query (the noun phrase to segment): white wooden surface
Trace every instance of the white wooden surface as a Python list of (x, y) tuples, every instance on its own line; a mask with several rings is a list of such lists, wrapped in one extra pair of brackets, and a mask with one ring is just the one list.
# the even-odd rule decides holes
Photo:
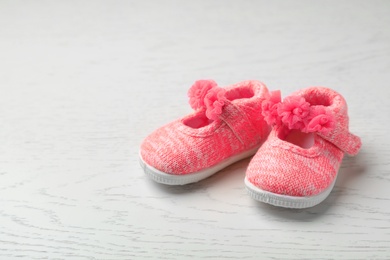
[[(390, 259), (390, 139), (388, 135), (390, 106), (390, 1), (107, 1), (3, 1), (0, 5), (0, 259), (227, 259)], [(352, 131), (362, 137), (363, 148), (357, 157), (344, 159), (335, 188), (328, 199), (318, 206), (304, 210), (282, 209), (255, 202), (245, 192), (243, 181), (248, 160), (240, 161), (201, 183), (180, 187), (169, 187), (156, 184), (145, 177), (138, 163), (138, 148), (143, 138), (154, 129), (190, 111), (186, 96), (187, 90), (195, 79), (213, 78), (222, 86), (248, 79), (257, 79), (265, 82), (270, 89), (281, 89), (285, 96), (300, 88), (316, 85), (329, 86), (343, 94), (349, 105)]]

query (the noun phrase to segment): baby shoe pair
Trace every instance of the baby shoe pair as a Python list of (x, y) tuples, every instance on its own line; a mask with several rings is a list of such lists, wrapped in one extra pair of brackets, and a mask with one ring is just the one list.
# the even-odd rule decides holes
[(245, 184), (252, 198), (277, 206), (293, 208), (306, 208), (316, 205), (325, 199), (333, 188), (344, 153), (356, 156), (361, 146), (360, 138), (350, 133), (348, 129), (349, 122), (346, 103), (343, 97), (331, 89), (320, 87), (313, 87), (301, 90), (287, 97), (282, 102), (280, 91), (269, 92), (263, 83), (256, 81), (246, 81), (224, 88), (219, 87), (213, 80), (199, 80), (190, 88), (188, 93), (190, 106), (196, 111), (186, 117), (176, 120), (156, 130), (143, 141), (140, 151), (140, 161), (145, 173), (157, 182), (170, 185), (183, 185), (199, 181), (208, 177), (231, 164), (245, 158), (255, 155), (250, 162), (246, 173)]

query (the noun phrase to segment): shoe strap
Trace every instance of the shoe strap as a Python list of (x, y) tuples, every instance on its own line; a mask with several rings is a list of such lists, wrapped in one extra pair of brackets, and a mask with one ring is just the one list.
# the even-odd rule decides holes
[(351, 133), (346, 129), (337, 129), (337, 128), (326, 135), (322, 134), (318, 135), (330, 142), (336, 146), (344, 152), (352, 156), (356, 155), (359, 151), (362, 145), (361, 140), (359, 137)]
[(219, 116), (219, 117), (231, 130), (240, 142), (245, 145), (252, 144), (256, 144), (260, 142), (261, 137), (259, 133), (248, 118), (246, 114), (240, 110), (241, 109), (229, 101), (226, 101), (223, 111)]

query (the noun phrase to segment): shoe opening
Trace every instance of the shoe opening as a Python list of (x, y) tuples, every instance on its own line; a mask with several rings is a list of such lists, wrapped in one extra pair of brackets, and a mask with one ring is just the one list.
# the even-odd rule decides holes
[(302, 148), (307, 149), (311, 148), (314, 144), (314, 133), (304, 133), (298, 130), (293, 129), (295, 130), (291, 130), (288, 132), (283, 134), (279, 134), (279, 138), (293, 144)]
[(331, 94), (325, 92), (325, 93), (321, 91), (321, 92), (315, 90), (311, 92), (305, 97), (306, 101), (310, 103), (310, 105), (317, 105), (328, 106), (332, 105), (334, 98), (334, 97), (330, 95)]
[(212, 123), (214, 121), (208, 118), (207, 118), (205, 114), (197, 114), (192, 117), (188, 118), (183, 121), (183, 124), (187, 126), (192, 128), (197, 129), (204, 127)]
[(232, 89), (228, 91), (227, 90), (226, 97), (229, 101), (231, 101), (239, 99), (251, 98), (254, 96), (254, 92), (252, 86), (250, 84)]

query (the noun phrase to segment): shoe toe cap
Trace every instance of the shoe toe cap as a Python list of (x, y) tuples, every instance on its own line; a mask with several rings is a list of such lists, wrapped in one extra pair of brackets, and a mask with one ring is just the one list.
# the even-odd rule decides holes
[(282, 195), (303, 197), (304, 196), (312, 196), (318, 194), (327, 188), (334, 180), (336, 173), (335, 169), (328, 164), (321, 158), (309, 158), (290, 153), (284, 153), (283, 149), (279, 155), (271, 157), (268, 153), (262, 154), (261, 152), (257, 154), (250, 164), (247, 171), (247, 179), (254, 185), (263, 190)]

